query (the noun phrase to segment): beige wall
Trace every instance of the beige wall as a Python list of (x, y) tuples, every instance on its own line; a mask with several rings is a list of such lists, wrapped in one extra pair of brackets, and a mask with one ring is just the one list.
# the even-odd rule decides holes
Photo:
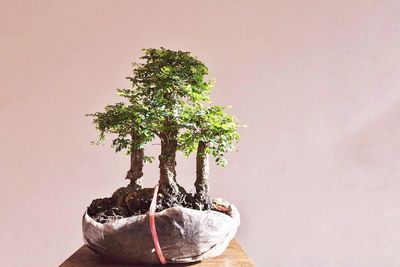
[[(208, 65), (218, 84), (212, 94), (216, 103), (232, 105), (231, 112), (249, 127), (241, 131), (240, 151), (229, 156), (230, 164), (225, 170), (212, 166), (212, 193), (236, 203), (242, 213), (242, 225), (237, 237), (259, 266), (400, 266), (400, 227), (400, 2), (387, 1), (82, 1), (2, 1), (0, 12), (0, 177), (1, 212), (0, 227), (0, 266), (56, 266), (82, 244), (80, 221), (83, 211), (93, 198), (108, 195), (116, 188), (125, 184), (123, 179), (129, 159), (114, 153), (108, 146), (92, 147), (89, 142), (97, 137), (89, 119), (82, 114), (100, 110), (103, 106), (116, 100), (115, 88), (128, 86), (124, 79), (130, 72), (130, 63), (141, 55), (140, 48), (162, 46), (173, 49), (190, 50)], [(178, 180), (190, 188), (194, 175), (193, 160), (180, 160)], [(146, 167), (146, 185), (153, 186), (157, 176), (157, 165)], [(158, 145), (149, 148), (157, 154)]]

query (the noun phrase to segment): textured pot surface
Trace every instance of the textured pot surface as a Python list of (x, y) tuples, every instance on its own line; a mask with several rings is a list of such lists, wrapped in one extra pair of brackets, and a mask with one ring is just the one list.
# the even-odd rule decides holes
[[(165, 258), (168, 263), (184, 263), (197, 261), (220, 255), (225, 249), (234, 236), (240, 223), (240, 216), (235, 206), (230, 204), (230, 216), (220, 212), (211, 210), (202, 211), (180, 207), (169, 208), (155, 214), (155, 221), (160, 245)], [(149, 227), (149, 215), (144, 215), (134, 216), (125, 218), (108, 223), (102, 224), (95, 221), (85, 212), (83, 219), (83, 235), (85, 243), (93, 250), (102, 255), (109, 260), (128, 263), (160, 264), (155, 250)]]

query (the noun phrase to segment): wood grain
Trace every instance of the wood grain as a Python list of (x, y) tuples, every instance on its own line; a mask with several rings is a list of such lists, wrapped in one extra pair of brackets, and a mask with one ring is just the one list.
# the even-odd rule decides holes
[[(233, 240), (223, 254), (223, 255), (216, 257), (212, 259), (202, 261), (197, 263), (185, 264), (161, 265), (155, 265), (158, 266), (174, 266), (179, 267), (184, 266), (207, 267), (224, 267), (233, 266), (248, 267), (255, 266), (254, 264), (244, 251), (236, 240)], [(133, 265), (117, 264), (108, 262), (98, 255), (91, 251), (88, 247), (84, 245), (79, 249), (64, 262), (59, 267), (149, 267), (149, 265)]]

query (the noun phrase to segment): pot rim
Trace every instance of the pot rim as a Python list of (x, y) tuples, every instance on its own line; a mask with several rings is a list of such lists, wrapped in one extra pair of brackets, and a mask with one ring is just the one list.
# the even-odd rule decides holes
[[(91, 224), (97, 228), (102, 228), (106, 226), (110, 227), (117, 227), (117, 229), (119, 225), (124, 225), (130, 221), (134, 221), (142, 219), (150, 215), (148, 213), (144, 214), (130, 216), (108, 222), (102, 223), (95, 221), (87, 212), (87, 207), (84, 213), (84, 218), (86, 222)], [(161, 216), (165, 213), (170, 211), (174, 209), (183, 210), (190, 210), (191, 212), (202, 213), (214, 213), (223, 214), (236, 220), (240, 220), (240, 215), (235, 205), (228, 202), (230, 206), (231, 210), (230, 215), (223, 212), (215, 210), (200, 210), (178, 206), (171, 207), (160, 211), (155, 213), (155, 217)]]

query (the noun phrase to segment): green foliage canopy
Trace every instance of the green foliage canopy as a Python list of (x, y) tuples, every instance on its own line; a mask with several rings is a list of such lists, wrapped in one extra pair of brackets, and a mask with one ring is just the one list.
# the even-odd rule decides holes
[(178, 149), (188, 155), (196, 150), (199, 142), (206, 144), (205, 154), (212, 154), (218, 164), (223, 166), (227, 163), (223, 157), (226, 152), (235, 149), (234, 144), (240, 139), (237, 131), (238, 123), (235, 118), (226, 113), (226, 107), (220, 106), (203, 106), (210, 101), (209, 94), (214, 82), (205, 79), (208, 72), (208, 68), (203, 63), (188, 52), (168, 50), (164, 48), (156, 49), (143, 49), (145, 54), (140, 58), (142, 62), (133, 64), (133, 75), (127, 78), (131, 83), (132, 89), (118, 89), (119, 95), (127, 99), (129, 103), (118, 103), (106, 106), (105, 111), (88, 115), (94, 117), (93, 122), (100, 133), (99, 142), (104, 140), (106, 134), (113, 134), (117, 137), (111, 142), (117, 153), (124, 149), (129, 153), (134, 149), (141, 148), (156, 135), (160, 138), (165, 140), (178, 139)]
[(113, 134), (117, 136), (112, 141), (112, 145), (117, 153), (122, 150), (127, 150), (127, 153), (131, 153), (135, 149), (143, 148), (143, 146), (154, 138), (154, 134), (149, 130), (146, 122), (147, 120), (146, 115), (147, 113), (145, 107), (139, 103), (135, 103), (127, 104), (120, 102), (113, 105), (106, 106), (104, 112), (99, 112), (87, 115), (93, 117), (93, 122), (100, 133), (99, 141), (96, 143), (99, 143), (105, 140), (106, 134)]
[(192, 106), (186, 106), (186, 107), (182, 116), (186, 124), (186, 130), (179, 135), (179, 149), (188, 155), (195, 151), (197, 149), (199, 142), (203, 142), (206, 146), (205, 153), (213, 155), (218, 165), (224, 166), (226, 165), (226, 161), (223, 157), (225, 153), (235, 149), (234, 145), (239, 139), (239, 135), (237, 131), (238, 127), (238, 122), (234, 117), (225, 112), (228, 107), (220, 106), (214, 106), (204, 107), (201, 105), (196, 105)]
[(150, 129), (161, 138), (174, 138), (178, 131), (183, 127), (183, 123), (181, 115), (185, 106), (189, 103), (193, 104), (205, 101), (210, 101), (209, 96), (209, 92), (212, 86), (212, 81), (205, 81), (205, 77), (208, 73), (207, 67), (200, 61), (186, 52), (169, 50), (164, 48), (158, 49), (144, 49), (145, 54), (141, 59), (145, 62), (141, 63), (134, 63), (133, 77), (126, 77), (132, 82), (132, 89), (128, 90), (121, 90), (120, 94), (131, 101), (139, 98), (147, 109)]

